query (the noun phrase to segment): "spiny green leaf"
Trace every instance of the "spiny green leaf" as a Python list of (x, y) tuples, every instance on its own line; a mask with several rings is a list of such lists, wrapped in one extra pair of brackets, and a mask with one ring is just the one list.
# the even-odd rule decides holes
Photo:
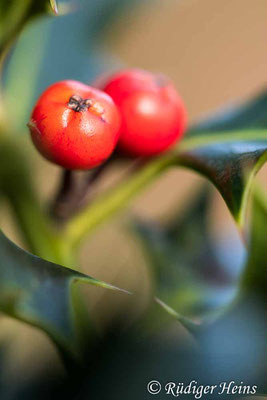
[(181, 152), (180, 155), (180, 163), (185, 166), (193, 169), (208, 178), (218, 189), (225, 201), (230, 211), (239, 225), (243, 226), (250, 185), (253, 178), (267, 159), (267, 131), (263, 133), (266, 135), (266, 139), (257, 139), (257, 135), (252, 130), (250, 136), (245, 131), (242, 139), (236, 140), (234, 131), (232, 135), (232, 140), (223, 140), (223, 134), (221, 134), (222, 139), (215, 142), (211, 142), (207, 141), (206, 143)]
[[(244, 220), (246, 208), (246, 202), (250, 187), (250, 184), (254, 176), (266, 160), (267, 140), (267, 93), (264, 91), (254, 98), (242, 104), (231, 105), (222, 109), (192, 126), (187, 134), (186, 139), (189, 145), (188, 151), (182, 152), (181, 159), (183, 165), (191, 168), (199, 172), (208, 178), (217, 187), (225, 201), (230, 211), (239, 225), (242, 226)], [(193, 147), (194, 148), (190, 148), (190, 140)]]
[(194, 335), (198, 335), (202, 329), (201, 324), (198, 324), (196, 323), (192, 320), (183, 316), (176, 312), (176, 311), (161, 300), (159, 298), (155, 298), (156, 303), (157, 303), (169, 314), (179, 321), (188, 331)]
[(48, 262), (21, 249), (5, 237), (0, 230), (0, 310), (7, 314), (44, 330), (59, 347), (75, 357), (78, 353), (78, 345), (74, 321), (75, 311), (72, 301), (72, 291), (74, 283), (83, 283), (113, 290), (120, 290), (113, 286), (80, 273), (64, 267)]

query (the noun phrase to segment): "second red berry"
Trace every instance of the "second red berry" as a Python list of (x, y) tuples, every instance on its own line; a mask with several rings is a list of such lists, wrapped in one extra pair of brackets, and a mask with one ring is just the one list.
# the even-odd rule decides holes
[(105, 92), (111, 96), (121, 113), (122, 121), (118, 146), (122, 153), (132, 156), (151, 156), (163, 152), (172, 146), (175, 142), (181, 138), (186, 128), (186, 111), (182, 100), (172, 83), (166, 77), (156, 75), (142, 70), (130, 69), (117, 73), (102, 81), (101, 87)]

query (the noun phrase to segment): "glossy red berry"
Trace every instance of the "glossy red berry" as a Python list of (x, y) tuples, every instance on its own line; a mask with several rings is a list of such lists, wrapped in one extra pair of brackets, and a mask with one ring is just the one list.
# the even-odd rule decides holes
[(66, 80), (54, 84), (47, 89), (41, 96), (34, 107), (29, 124), (32, 139), (34, 144), (41, 154), (49, 160), (67, 169), (88, 169), (96, 167), (108, 158), (113, 151), (117, 143), (120, 125), (120, 116), (116, 106), (110, 96), (99, 90), (76, 81)]
[(99, 84), (102, 89), (111, 96), (121, 112), (122, 122), (118, 147), (124, 153), (134, 156), (151, 156), (163, 152), (181, 138), (186, 128), (186, 111), (182, 100), (171, 82), (163, 76), (159, 76), (142, 70), (132, 69), (128, 69), (120, 72), (106, 79), (99, 80)]

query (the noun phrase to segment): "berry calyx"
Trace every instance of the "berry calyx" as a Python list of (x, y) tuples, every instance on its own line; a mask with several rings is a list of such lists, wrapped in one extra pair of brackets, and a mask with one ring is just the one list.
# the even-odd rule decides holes
[(120, 124), (120, 116), (116, 106), (110, 96), (103, 92), (79, 82), (66, 80), (54, 84), (47, 89), (41, 96), (34, 107), (29, 124), (32, 139), (35, 146), (44, 157), (53, 162), (67, 169), (91, 169), (101, 164), (111, 155), (118, 141)]
[(72, 95), (74, 96), (71, 96), (68, 103), (68, 107), (73, 110), (77, 112), (87, 111), (88, 109), (96, 115), (102, 117), (104, 113), (104, 109), (99, 102), (96, 101), (92, 99), (84, 99), (81, 97), (77, 95)]
[(121, 71), (102, 81), (100, 84), (101, 89), (110, 95), (120, 110), (122, 121), (118, 146), (119, 150), (125, 154), (132, 156), (153, 156), (169, 149), (175, 142), (179, 141), (182, 137), (186, 128), (186, 110), (182, 100), (170, 80), (164, 76), (160, 75), (155, 75), (146, 71), (135, 69)]
[(72, 95), (74, 96), (71, 96), (68, 103), (68, 107), (73, 110), (77, 112), (85, 111), (89, 109), (88, 108), (92, 106), (92, 100), (90, 99), (81, 99), (83, 98), (77, 95)]

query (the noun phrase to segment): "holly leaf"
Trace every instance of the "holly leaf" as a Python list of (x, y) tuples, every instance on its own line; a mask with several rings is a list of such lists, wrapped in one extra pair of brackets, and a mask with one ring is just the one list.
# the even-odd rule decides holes
[(245, 215), (248, 196), (253, 178), (265, 162), (267, 157), (267, 119), (266, 115), (267, 99), (267, 95), (265, 91), (258, 96), (242, 105), (229, 106), (207, 118), (201, 121), (190, 129), (177, 151), (178, 163), (186, 167), (193, 169), (206, 177), (214, 184), (221, 194), (225, 201), (229, 209), (239, 226), (244, 224)]
[(0, 310), (10, 316), (30, 324), (39, 328), (46, 332), (55, 343), (66, 353), (73, 357), (77, 357), (79, 350), (79, 346), (75, 324), (75, 308), (73, 302), (73, 291), (75, 284), (80, 283), (96, 286), (113, 290), (121, 290), (113, 286), (62, 266), (46, 261), (25, 251), (14, 244), (0, 231)]
[(242, 227), (244, 223), (248, 197), (253, 179), (256, 174), (266, 161), (267, 156), (267, 130), (264, 134), (266, 139), (257, 139), (257, 134), (252, 131), (250, 136), (244, 132), (243, 139), (236, 140), (234, 131), (232, 134), (232, 140), (227, 140), (226, 136), (223, 140), (218, 140), (214, 143), (208, 143), (181, 152), (179, 156), (181, 164), (194, 170), (206, 177), (214, 184), (221, 194), (238, 225)]
[(135, 222), (135, 231), (140, 240), (151, 267), (157, 302), (167, 311), (171, 310), (171, 314), (175, 315), (181, 319), (182, 315), (203, 316), (224, 306), (233, 296), (236, 279), (234, 275), (225, 270), (218, 260), (213, 243), (208, 231), (207, 213), (209, 208), (210, 194), (206, 187), (195, 199), (189, 208), (179, 213), (179, 217), (173, 217), (169, 223), (162, 225), (141, 221)]
[(2, 0), (0, 6), (0, 50), (1, 53), (9, 46), (14, 39), (19, 34), (22, 29), (33, 17), (47, 13), (51, 8), (54, 13), (58, 12), (57, 4), (57, 0), (40, 0), (36, 1), (32, 0)]

